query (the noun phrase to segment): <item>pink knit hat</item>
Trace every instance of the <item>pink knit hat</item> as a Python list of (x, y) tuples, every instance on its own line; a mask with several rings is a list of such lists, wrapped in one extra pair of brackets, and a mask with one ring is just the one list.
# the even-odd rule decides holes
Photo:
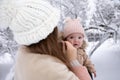
[(63, 29), (63, 37), (65, 38), (71, 34), (74, 33), (79, 33), (83, 34), (84, 37), (85, 35), (84, 29), (80, 23), (80, 19), (79, 18), (75, 19), (70, 19), (72, 18), (68, 17), (65, 19), (65, 25)]

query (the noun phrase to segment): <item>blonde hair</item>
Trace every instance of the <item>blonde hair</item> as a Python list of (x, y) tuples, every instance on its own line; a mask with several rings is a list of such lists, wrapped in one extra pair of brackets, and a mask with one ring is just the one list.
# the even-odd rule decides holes
[(63, 51), (63, 47), (62, 43), (58, 42), (58, 31), (57, 26), (52, 33), (45, 39), (44, 39), (41, 41), (35, 44), (33, 44), (27, 47), (31, 50), (30, 51), (40, 54), (45, 54), (53, 56), (58, 58), (59, 59), (70, 69), (69, 66), (70, 68), (70, 66), (67, 56)]

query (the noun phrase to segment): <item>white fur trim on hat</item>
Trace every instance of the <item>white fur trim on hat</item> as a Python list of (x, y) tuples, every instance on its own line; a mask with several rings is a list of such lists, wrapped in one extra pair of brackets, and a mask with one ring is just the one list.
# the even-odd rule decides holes
[(15, 18), (13, 20), (10, 26), (11, 30), (13, 31), (14, 37), (14, 38), (17, 42), (18, 43), (24, 45), (28, 45), (39, 42), (41, 40), (45, 39), (54, 29), (57, 25), (60, 18), (60, 14), (58, 10), (50, 5), (50, 4), (41, 0), (31, 0), (27, 2), (22, 5), (22, 7), (20, 7)]

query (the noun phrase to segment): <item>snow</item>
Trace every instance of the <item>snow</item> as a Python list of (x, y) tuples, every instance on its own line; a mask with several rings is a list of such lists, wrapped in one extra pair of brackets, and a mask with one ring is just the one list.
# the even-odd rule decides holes
[(12, 56), (8, 53), (6, 53), (1, 56), (0, 57), (0, 64), (8, 64), (9, 62), (9, 64), (13, 63), (13, 61)]
[(119, 71), (120, 65), (120, 41), (119, 41), (116, 43), (114, 43), (113, 39), (108, 39), (110, 40), (105, 41), (94, 53), (91, 57), (91, 61), (95, 64), (96, 71), (97, 73), (97, 77), (93, 80), (120, 80), (120, 75), (119, 77), (120, 73), (120, 69)]
[(100, 28), (96, 29), (90, 29), (85, 32), (87, 33), (91, 33), (92, 32), (94, 34), (99, 33), (100, 34), (104, 34), (106, 32), (102, 32), (100, 29)]
[(86, 26), (89, 26), (91, 20), (96, 10), (96, 2), (98, 1), (94, 0), (88, 0), (88, 7), (86, 11), (87, 12), (86, 16), (87, 14)]
[(11, 55), (8, 53), (3, 54), (5, 55), (0, 56), (0, 80), (5, 80), (6, 75), (9, 73), (11, 67), (12, 67), (14, 60), (13, 60)]

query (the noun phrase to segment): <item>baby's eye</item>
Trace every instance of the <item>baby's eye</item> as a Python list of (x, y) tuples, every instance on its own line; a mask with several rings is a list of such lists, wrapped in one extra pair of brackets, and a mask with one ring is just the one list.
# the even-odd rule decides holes
[(81, 39), (83, 37), (78, 37), (78, 39)]
[(75, 37), (71, 36), (70, 39), (73, 39)]

